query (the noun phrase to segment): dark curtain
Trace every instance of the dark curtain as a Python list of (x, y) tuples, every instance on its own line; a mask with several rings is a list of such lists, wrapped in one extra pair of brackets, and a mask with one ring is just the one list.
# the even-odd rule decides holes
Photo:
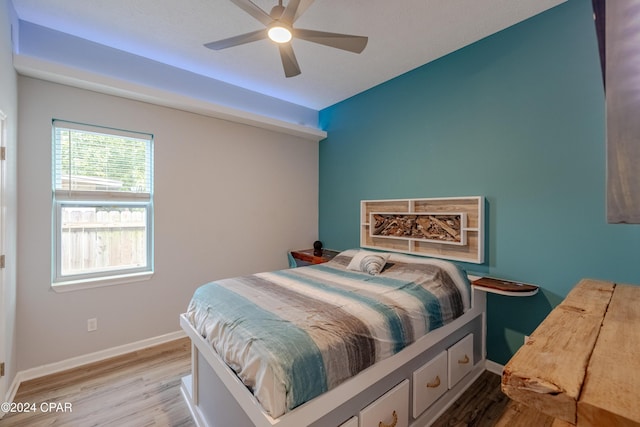
[(611, 223), (640, 223), (640, 0), (613, 0), (606, 3), (605, 47), (606, 57), (606, 88), (607, 164), (607, 220)]

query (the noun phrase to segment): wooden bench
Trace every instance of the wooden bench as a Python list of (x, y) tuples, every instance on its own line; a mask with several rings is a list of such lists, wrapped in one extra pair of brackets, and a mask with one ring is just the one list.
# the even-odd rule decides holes
[(640, 426), (640, 286), (624, 285), (584, 278), (547, 317), (531, 335), (528, 343), (521, 347), (505, 367), (502, 378), (502, 391), (512, 399), (559, 420), (578, 426)]

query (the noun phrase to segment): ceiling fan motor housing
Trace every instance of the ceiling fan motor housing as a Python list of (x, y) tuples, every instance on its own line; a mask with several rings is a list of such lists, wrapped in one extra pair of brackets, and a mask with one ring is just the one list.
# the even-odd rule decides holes
[(274, 6), (271, 10), (270, 15), (272, 19), (277, 20), (281, 17), (285, 9), (283, 5), (281, 4)]

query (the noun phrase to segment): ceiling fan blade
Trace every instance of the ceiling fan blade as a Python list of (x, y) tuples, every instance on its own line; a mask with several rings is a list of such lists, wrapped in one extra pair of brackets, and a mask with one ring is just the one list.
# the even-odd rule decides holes
[(267, 33), (266, 29), (262, 29), (256, 31), (232, 37), (225, 39), (204, 44), (205, 47), (215, 50), (219, 50), (248, 43), (256, 41), (267, 38)]
[(264, 25), (269, 26), (273, 21), (270, 15), (255, 4), (250, 0), (232, 0), (230, 1), (246, 12)]
[(281, 58), (286, 78), (287, 77), (292, 77), (300, 74), (301, 72), (297, 61), (292, 47), (290, 43), (284, 43), (278, 45)]
[(280, 18), (280, 20), (290, 24), (292, 24), (297, 12), (301, 0), (289, 0), (287, 5)]
[(294, 37), (308, 41), (348, 51), (356, 53), (361, 53), (367, 45), (368, 37), (342, 34), (304, 29), (294, 29), (293, 32)]
[(295, 14), (291, 22), (295, 22), (311, 5), (314, 1), (315, 0), (300, 0)]

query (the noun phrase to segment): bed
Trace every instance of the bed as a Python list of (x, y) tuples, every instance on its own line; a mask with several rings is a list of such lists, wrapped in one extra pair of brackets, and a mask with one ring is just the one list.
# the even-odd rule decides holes
[(183, 393), (197, 423), (202, 426), (352, 426), (399, 427), (428, 425), (456, 399), (484, 370), (485, 352), (485, 294), (472, 289), (464, 271), (450, 261), (398, 253), (355, 249), (342, 252), (327, 263), (215, 281), (198, 287), (180, 322), (192, 341), (192, 375), (183, 379)]

